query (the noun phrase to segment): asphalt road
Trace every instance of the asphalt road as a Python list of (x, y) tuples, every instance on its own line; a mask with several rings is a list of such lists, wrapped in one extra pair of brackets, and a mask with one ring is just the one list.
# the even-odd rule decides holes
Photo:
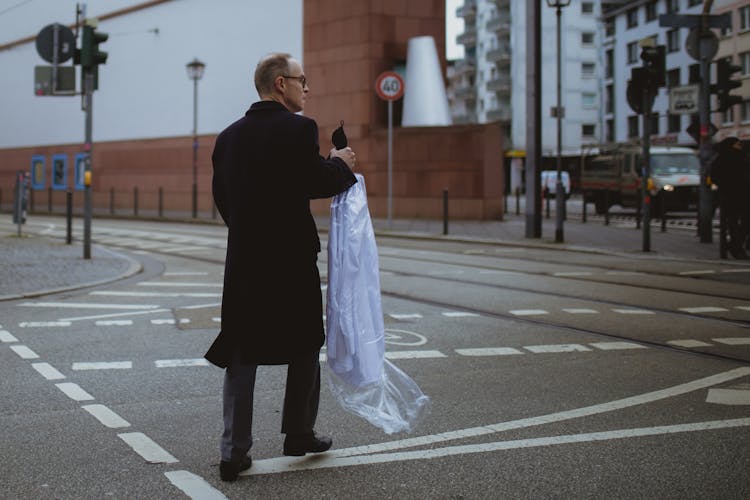
[[(432, 401), (431, 414), (410, 434), (389, 435), (339, 407), (324, 384), (317, 430), (335, 437), (332, 451), (304, 458), (281, 457), (280, 419), (285, 367), (261, 367), (256, 385), (253, 467), (234, 484), (218, 480), (222, 370), (206, 365), (201, 357), (217, 333), (225, 232), (222, 227), (105, 220), (95, 225), (94, 241), (138, 260), (144, 270), (128, 279), (94, 287), (28, 299), (0, 302), (0, 371), (0, 442), (3, 450), (0, 498), (373, 498), (749, 498), (750, 489), (750, 269), (730, 263), (459, 242), (378, 238), (387, 357), (417, 382)], [(326, 277), (325, 251), (319, 264)]]

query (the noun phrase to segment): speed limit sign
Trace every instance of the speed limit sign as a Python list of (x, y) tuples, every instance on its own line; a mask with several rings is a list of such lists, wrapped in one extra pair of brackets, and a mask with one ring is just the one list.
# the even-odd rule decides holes
[(376, 81), (376, 94), (382, 99), (388, 101), (395, 101), (402, 97), (404, 93), (404, 81), (398, 73), (391, 71), (386, 71), (379, 75)]

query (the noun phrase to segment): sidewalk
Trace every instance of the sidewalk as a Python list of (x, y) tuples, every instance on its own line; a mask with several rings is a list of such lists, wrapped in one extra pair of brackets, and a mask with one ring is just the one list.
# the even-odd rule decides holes
[[(702, 260), (744, 265), (746, 261), (723, 260), (719, 258), (718, 234), (714, 234), (712, 243), (699, 243), (694, 222), (671, 223), (663, 234), (658, 223), (652, 225), (650, 233), (650, 252), (643, 252), (643, 229), (636, 229), (634, 222), (612, 218), (609, 225), (604, 225), (602, 217), (590, 217), (588, 223), (582, 223), (580, 214), (572, 214), (563, 224), (564, 243), (554, 243), (556, 219), (542, 217), (542, 238), (527, 238), (525, 215), (508, 214), (504, 221), (474, 221), (450, 220), (446, 236), (442, 220), (393, 219), (390, 224), (383, 218), (373, 219), (373, 226), (378, 238), (391, 237), (424, 238), (440, 241), (457, 241), (586, 252), (602, 252), (618, 254), (628, 258), (652, 258)], [(96, 285), (130, 276), (140, 271), (140, 264), (126, 255), (97, 246), (92, 245), (92, 259), (83, 260), (80, 241), (68, 246), (60, 240), (34, 235), (19, 237), (6, 226), (0, 229), (0, 300), (9, 300)], [(315, 217), (322, 234), (328, 231), (328, 217)]]

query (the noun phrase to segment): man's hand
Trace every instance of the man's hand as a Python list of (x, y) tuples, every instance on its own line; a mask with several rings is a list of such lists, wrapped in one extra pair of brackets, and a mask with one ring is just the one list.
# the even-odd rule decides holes
[(348, 165), (350, 169), (354, 169), (356, 161), (356, 155), (349, 146), (340, 150), (332, 149), (329, 154), (331, 158), (337, 157), (341, 159)]

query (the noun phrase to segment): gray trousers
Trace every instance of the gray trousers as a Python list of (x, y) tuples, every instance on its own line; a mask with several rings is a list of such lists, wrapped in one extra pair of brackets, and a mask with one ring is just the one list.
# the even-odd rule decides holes
[[(253, 402), (257, 365), (240, 363), (238, 355), (226, 369), (223, 392), (223, 413), (224, 429), (220, 442), (221, 459), (225, 461), (239, 461), (248, 453), (252, 445)], [(320, 375), (319, 350), (293, 359), (288, 365), (286, 386), (282, 418), (281, 432), (287, 434), (305, 434), (313, 432), (318, 410), (320, 390)]]

